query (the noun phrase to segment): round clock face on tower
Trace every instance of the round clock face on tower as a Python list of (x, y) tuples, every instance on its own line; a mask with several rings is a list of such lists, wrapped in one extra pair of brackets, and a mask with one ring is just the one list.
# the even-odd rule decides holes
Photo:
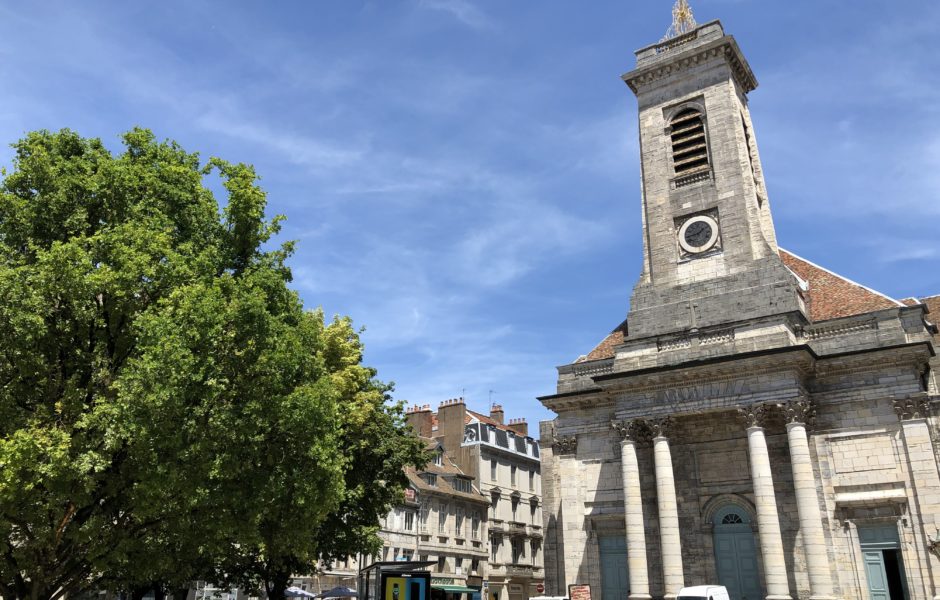
[(718, 239), (718, 224), (712, 217), (704, 215), (698, 215), (687, 220), (680, 228), (678, 234), (678, 241), (683, 250), (689, 253), (694, 254), (706, 252), (714, 247)]

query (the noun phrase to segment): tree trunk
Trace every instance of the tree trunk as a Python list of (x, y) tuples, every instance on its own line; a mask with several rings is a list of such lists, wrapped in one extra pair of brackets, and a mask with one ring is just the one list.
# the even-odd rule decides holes
[(172, 596), (172, 600), (187, 600), (189, 595), (190, 588), (187, 585), (186, 587), (174, 588), (171, 591)]
[(286, 590), (290, 581), (290, 573), (284, 572), (277, 570), (271, 574), (269, 581), (267, 581), (265, 585), (269, 600), (284, 600)]
[(143, 600), (144, 596), (152, 589), (152, 585), (146, 585), (144, 586), (137, 586), (132, 589), (130, 595), (130, 600)]

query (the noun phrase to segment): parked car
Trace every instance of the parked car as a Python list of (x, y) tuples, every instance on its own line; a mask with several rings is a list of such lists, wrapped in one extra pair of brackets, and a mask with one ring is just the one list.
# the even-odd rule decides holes
[(724, 586), (708, 585), (697, 586), (682, 588), (677, 596), (676, 600), (730, 600), (728, 592)]

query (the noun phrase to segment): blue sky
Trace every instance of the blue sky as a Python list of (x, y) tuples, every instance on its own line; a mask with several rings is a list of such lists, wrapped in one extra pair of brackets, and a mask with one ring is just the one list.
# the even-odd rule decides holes
[[(0, 2), (0, 165), (10, 165), (10, 143), (30, 129), (69, 127), (117, 147), (119, 133), (139, 124), (201, 153), (255, 164), (270, 198), (269, 212), (288, 215), (283, 238), (299, 240), (292, 272), (307, 306), (349, 315), (366, 328), (367, 362), (397, 384), (397, 398), (430, 404), (461, 395), (482, 411), (491, 399), (532, 424), (551, 415), (534, 398), (554, 391), (555, 368), (587, 352), (624, 317), (641, 262), (639, 179), (635, 98), (618, 77), (634, 66), (633, 50), (657, 41), (669, 26), (672, 0), (600, 2), (439, 0), (279, 2)], [(719, 18), (741, 46), (761, 85), (749, 96), (780, 245), (837, 272), (896, 297), (940, 294), (940, 246), (935, 228), (940, 209), (940, 7), (936, 1), (691, 0), (698, 22)]]

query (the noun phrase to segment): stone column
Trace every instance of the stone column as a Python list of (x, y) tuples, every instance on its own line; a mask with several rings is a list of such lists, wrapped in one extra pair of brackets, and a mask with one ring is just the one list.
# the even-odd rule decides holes
[(807, 423), (811, 421), (815, 414), (815, 408), (810, 400), (801, 398), (784, 404), (782, 408), (787, 420), (787, 428), (792, 471), (804, 552), (809, 577), (811, 600), (822, 600), (834, 598), (831, 573), (819, 502), (807, 435)]
[(640, 476), (636, 448), (636, 438), (637, 430), (642, 424), (636, 421), (613, 422), (613, 426), (621, 437), (621, 455), (625, 518), (627, 558), (629, 582), (629, 600), (647, 600), (651, 598), (649, 591), (649, 574), (648, 569)]
[(927, 421), (930, 407), (930, 399), (926, 393), (919, 393), (906, 398), (894, 401), (894, 408), (901, 422), (902, 439), (910, 471), (910, 476), (912, 483), (920, 525), (919, 529), (915, 526), (915, 535), (928, 549), (927, 556), (928, 568), (925, 580), (928, 595), (932, 595), (933, 600), (940, 600), (940, 538), (940, 501), (940, 476)]
[(786, 564), (773, 483), (772, 473), (764, 430), (762, 426), (766, 413), (766, 407), (761, 404), (738, 409), (747, 424), (747, 432), (752, 481), (758, 522), (759, 538), (763, 561), (767, 592), (766, 600), (792, 600), (789, 591)]
[[(577, 436), (564, 436), (553, 439), (553, 454), (558, 457), (560, 510), (556, 527), (560, 530), (560, 540), (555, 540), (560, 546), (556, 551), (556, 567), (563, 575), (563, 585), (578, 583), (580, 568), (583, 561), (587, 542), (587, 532), (585, 528), (584, 505), (581, 489), (580, 463), (577, 458)], [(562, 586), (561, 591), (565, 592), (566, 588)]]
[(662, 562), (665, 592), (665, 600), (674, 599), (684, 585), (684, 580), (678, 512), (672, 461), (669, 443), (667, 436), (672, 424), (671, 418), (665, 418), (651, 420), (657, 493)]

